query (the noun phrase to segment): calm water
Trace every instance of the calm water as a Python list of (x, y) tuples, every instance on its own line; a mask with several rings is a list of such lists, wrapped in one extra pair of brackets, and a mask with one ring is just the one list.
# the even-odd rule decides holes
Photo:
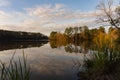
[[(77, 75), (78, 71), (83, 70), (82, 63), (83, 65), (84, 56), (89, 54), (84, 54), (80, 51), (83, 49), (79, 49), (80, 47), (76, 48), (78, 49), (71, 48), (71, 50), (69, 50), (65, 47), (51, 48), (49, 42), (45, 42), (41, 43), (42, 42), (23, 43), (18, 42), (20, 43), (15, 42), (17, 43), (9, 43), (3, 44), (5, 43), (0, 43), (0, 60), (5, 61), (3, 62), (8, 62), (12, 56), (15, 51), (16, 51), (16, 53), (14, 57), (14, 60), (17, 60), (18, 58), (18, 56), (22, 58), (23, 54), (22, 55), (23, 51), (24, 51), (28, 58), (28, 64), (30, 64), (32, 72), (32, 80), (78, 80), (78, 79)], [(70, 51), (73, 50), (72, 52)]]

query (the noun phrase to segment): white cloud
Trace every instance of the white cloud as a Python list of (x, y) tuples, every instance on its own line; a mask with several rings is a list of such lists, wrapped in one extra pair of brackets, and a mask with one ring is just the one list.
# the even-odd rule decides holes
[(8, 19), (9, 16), (10, 18), (10, 15), (3, 11), (0, 11), (0, 19), (5, 20), (3, 19)]
[(95, 25), (95, 21), (94, 21), (96, 17), (96, 15), (94, 11), (88, 12), (82, 12), (79, 10), (73, 10), (67, 7), (66, 5), (62, 4), (57, 4), (53, 5), (49, 4), (45, 4), (45, 5), (38, 6), (31, 8), (24, 9), (27, 11), (25, 12), (10, 12), (0, 11), (0, 14), (3, 14), (1, 15), (0, 16), (0, 24), (1, 22), (0, 29), (15, 30), (20, 31), (24, 31), (39, 32), (40, 32), (44, 34), (50, 35), (49, 34), (50, 32), (54, 30), (55, 31), (60, 31), (64, 32), (62, 31), (67, 27), (72, 26), (72, 27), (76, 26), (87, 25), (91, 26)]
[(0, 0), (0, 7), (2, 7), (5, 6), (3, 7), (10, 5), (10, 2), (6, 0)]
[[(68, 10), (65, 5), (61, 4), (57, 4), (53, 6), (54, 5), (49, 4), (45, 4), (47, 5), (38, 6), (34, 8), (28, 8), (27, 10), (29, 15), (31, 16), (35, 16), (41, 18), (48, 19), (52, 19), (59, 18), (65, 16), (66, 16)], [(68, 15), (69, 15), (69, 14), (68, 13)]]

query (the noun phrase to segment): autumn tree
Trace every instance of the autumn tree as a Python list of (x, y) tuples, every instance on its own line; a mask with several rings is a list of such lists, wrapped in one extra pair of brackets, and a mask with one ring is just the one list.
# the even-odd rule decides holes
[(56, 33), (56, 31), (52, 31), (50, 34), (50, 37), (48, 37), (52, 40), (55, 40), (56, 38), (57, 31)]

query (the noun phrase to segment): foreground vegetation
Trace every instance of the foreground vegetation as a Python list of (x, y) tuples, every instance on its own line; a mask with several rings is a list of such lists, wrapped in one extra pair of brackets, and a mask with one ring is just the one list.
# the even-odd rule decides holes
[(120, 52), (116, 51), (110, 51), (107, 49), (103, 52), (94, 52), (91, 57), (91, 59), (86, 58), (84, 68), (85, 66), (86, 70), (85, 72), (79, 72), (78, 75), (81, 79), (79, 80), (120, 80), (120, 75), (119, 77), (120, 73)]
[(18, 62), (13, 60), (14, 56), (14, 54), (12, 57), (9, 63), (8, 64), (1, 61), (0, 64), (0, 80), (30, 80), (31, 73), (30, 66), (28, 66), (27, 62), (27, 58), (24, 54), (23, 52), (23, 59), (22, 61), (19, 57), (18, 60)]

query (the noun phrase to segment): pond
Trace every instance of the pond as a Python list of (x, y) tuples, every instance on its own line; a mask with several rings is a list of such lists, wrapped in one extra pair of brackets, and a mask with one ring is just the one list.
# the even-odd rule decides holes
[(23, 50), (26, 56), (27, 54), (27, 61), (29, 65), (30, 63), (32, 74), (31, 79), (34, 80), (78, 80), (77, 74), (79, 70), (80, 71), (84, 70), (84, 66), (83, 68), (82, 65), (84, 60), (84, 56), (89, 55), (90, 51), (88, 49), (87, 52), (89, 54), (85, 54), (86, 52), (87, 51), (83, 49), (79, 46), (69, 45), (65, 47), (64, 46), (58, 47), (51, 47), (50, 43), (48, 42), (16, 42), (12, 43), (0, 43), (0, 60), (5, 62), (8, 63), (15, 51), (14, 60), (16, 60), (17, 62), (18, 57), (22, 58), (23, 54)]

